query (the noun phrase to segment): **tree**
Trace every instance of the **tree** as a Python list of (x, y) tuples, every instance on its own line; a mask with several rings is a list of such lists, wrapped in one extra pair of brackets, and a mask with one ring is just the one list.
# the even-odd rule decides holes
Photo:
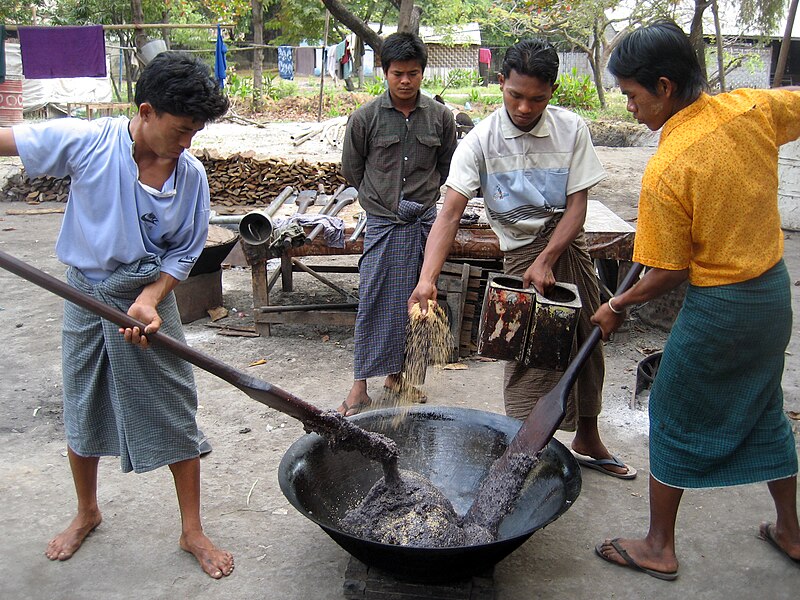
[[(706, 49), (704, 29), (704, 13), (707, 8), (711, 7), (714, 23), (717, 60), (717, 73), (708, 75), (709, 84), (714, 88), (717, 84), (722, 92), (726, 90), (725, 75), (731, 71), (749, 57), (742, 55), (733, 58), (726, 63), (723, 58), (724, 52), (724, 40), (718, 13), (718, 0), (694, 0), (694, 9), (691, 21), (689, 36), (696, 54), (703, 70), (708, 74), (706, 59)], [(784, 13), (786, 6), (786, 0), (737, 0), (737, 24), (744, 30), (754, 30), (763, 35), (775, 32)]]
[[(382, 40), (381, 36), (370, 28), (367, 23), (354, 14), (339, 0), (321, 0), (332, 16), (352, 31), (359, 37), (379, 55), (382, 44)], [(390, 1), (396, 6), (395, 0)]]
[(45, 0), (35, 0), (28, 2), (20, 2), (17, 0), (0, 0), (0, 22), (7, 24), (13, 23), (23, 25), (32, 24), (34, 16), (38, 14), (39, 9), (45, 5)]
[(673, 6), (670, 0), (636, 0), (632, 3), (628, 3), (625, 11), (618, 10), (623, 3), (619, 0), (524, 0), (518, 3), (511, 0), (502, 0), (495, 3), (489, 11), (489, 21), (492, 27), (506, 31), (512, 38), (511, 43), (528, 36), (544, 37), (555, 43), (560, 43), (579, 50), (585, 54), (590, 65), (601, 106), (606, 107), (603, 79), (604, 69), (612, 52), (623, 36), (636, 26), (658, 16), (670, 16)]

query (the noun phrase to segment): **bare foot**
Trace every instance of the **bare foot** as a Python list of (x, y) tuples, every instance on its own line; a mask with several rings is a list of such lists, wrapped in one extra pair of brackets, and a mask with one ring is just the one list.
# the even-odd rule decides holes
[(202, 569), (210, 576), (215, 579), (220, 579), (225, 576), (229, 576), (234, 571), (234, 560), (233, 555), (226, 551), (217, 548), (204, 533), (199, 532), (194, 534), (183, 534), (180, 539), (180, 547), (185, 551), (193, 554), (198, 561)]
[(45, 555), (51, 560), (65, 561), (72, 557), (77, 550), (79, 549), (83, 542), (101, 522), (102, 518), (99, 510), (85, 515), (78, 514), (73, 520), (67, 528), (55, 536), (49, 543), (45, 551)]
[[(653, 548), (643, 539), (628, 539), (616, 538), (612, 540), (608, 539), (596, 546), (596, 552), (604, 559), (622, 566), (633, 567), (656, 577), (665, 575), (670, 577), (678, 572), (678, 562), (674, 552)], [(627, 554), (628, 558), (634, 562), (635, 566), (618, 551), (615, 545)]]
[(354, 387), (350, 392), (344, 402), (337, 408), (337, 412), (343, 416), (348, 417), (358, 414), (363, 410), (371, 405), (371, 399), (366, 392)]
[(778, 530), (777, 526), (773, 523), (761, 523), (759, 530), (759, 537), (768, 542), (795, 562), (800, 564), (800, 539), (793, 539), (788, 532)]

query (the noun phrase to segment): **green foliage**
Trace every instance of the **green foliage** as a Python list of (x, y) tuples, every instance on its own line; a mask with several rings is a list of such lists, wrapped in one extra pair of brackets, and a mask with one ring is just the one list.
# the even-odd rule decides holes
[(28, 2), (21, 2), (17, 0), (0, 0), (0, 22), (8, 24), (11, 23), (27, 25), (32, 23), (33, 12), (32, 7), (37, 7), (38, 14), (42, 14), (41, 10), (45, 3), (44, 0), (35, 0)]
[(279, 100), (286, 97), (297, 95), (298, 87), (296, 82), (279, 79), (275, 76), (269, 76), (265, 75), (263, 83), (263, 95), (272, 99), (273, 100)]
[(439, 93), (444, 89), (452, 90), (458, 88), (469, 88), (480, 85), (482, 81), (477, 71), (472, 69), (455, 68), (451, 70), (446, 78), (437, 75), (425, 78), (423, 85), (435, 93)]
[(365, 82), (364, 86), (365, 92), (373, 96), (377, 96), (383, 94), (385, 90), (385, 85), (384, 80), (376, 79), (370, 82)]
[(481, 99), (482, 103), (488, 106), (494, 106), (502, 104), (503, 100), (502, 93), (490, 93), (492, 92), (482, 94)]
[(447, 80), (449, 87), (468, 87), (480, 85), (481, 79), (477, 71), (472, 69), (455, 68), (450, 71), (448, 75)]
[(470, 88), (468, 94), (468, 100), (472, 103), (478, 103), (481, 99), (481, 90), (477, 88)]
[[(224, 22), (232, 23), (238, 21), (243, 17), (250, 17), (252, 10), (251, 0), (199, 0), (195, 3), (202, 7), (201, 11), (208, 15), (212, 15)], [(268, 3), (264, 2), (265, 6)]]
[(754, 27), (764, 34), (771, 34), (777, 32), (782, 18), (784, 16), (787, 5), (786, 0), (739, 0), (739, 6), (738, 23), (744, 27)]
[(550, 103), (556, 105), (572, 109), (595, 110), (600, 106), (596, 88), (588, 75), (578, 75), (577, 69), (573, 68), (570, 74), (561, 74), (557, 80), (558, 87)]
[(226, 92), (229, 97), (247, 101), (253, 97), (254, 87), (252, 78), (242, 76), (238, 75), (233, 67), (229, 67), (226, 79)]
[(326, 89), (324, 94), (328, 97), (328, 101), (323, 104), (327, 106), (326, 114), (329, 118), (333, 118), (349, 114), (350, 110), (346, 106), (342, 99), (341, 95), (334, 90)]
[(438, 34), (440, 27), (446, 33), (447, 27), (477, 21), (485, 15), (494, 0), (415, 0), (415, 4), (422, 8), (424, 24), (436, 27)]
[(622, 94), (618, 88), (614, 88), (606, 92), (606, 107), (598, 111), (596, 116), (606, 120), (619, 121), (636, 122), (635, 118), (627, 110), (627, 97)]

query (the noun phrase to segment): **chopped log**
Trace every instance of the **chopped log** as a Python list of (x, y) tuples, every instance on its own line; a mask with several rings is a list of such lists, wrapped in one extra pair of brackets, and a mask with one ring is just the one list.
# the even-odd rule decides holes
[[(264, 199), (275, 196), (288, 185), (298, 189), (322, 189), (322, 193), (331, 194), (342, 184), (346, 183), (338, 163), (310, 163), (304, 160), (296, 161), (285, 161), (281, 159), (260, 157), (251, 151), (223, 156), (217, 150), (201, 149), (193, 153), (202, 162), (207, 172), (212, 202), (227, 205), (250, 205), (263, 203)], [(19, 174), (9, 177), (0, 194), (0, 200), (22, 201), (34, 204), (47, 201), (66, 202), (69, 192), (69, 178), (40, 177), (30, 180), (23, 170)]]

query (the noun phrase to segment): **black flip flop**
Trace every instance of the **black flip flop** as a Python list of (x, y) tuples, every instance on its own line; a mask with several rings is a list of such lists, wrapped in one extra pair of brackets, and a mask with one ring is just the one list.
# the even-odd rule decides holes
[(598, 556), (604, 560), (613, 564), (624, 567), (626, 566), (655, 578), (667, 581), (674, 581), (678, 576), (678, 572), (663, 572), (643, 567), (636, 562), (618, 542), (620, 538), (616, 538), (610, 541), (610, 543), (617, 553), (626, 561), (627, 565), (623, 565), (602, 554), (602, 548), (605, 542), (601, 542), (595, 546), (595, 551)]
[(765, 523), (760, 524), (758, 537), (767, 542), (787, 558), (792, 561), (795, 565), (800, 566), (800, 560), (794, 558), (787, 553), (778, 543), (773, 536), (772, 531), (772, 523)]
[(342, 416), (347, 417), (354, 416), (361, 413), (365, 409), (372, 405), (370, 403), (358, 402), (352, 406), (348, 406), (345, 399), (339, 407), (344, 409), (344, 412), (339, 412)]
[(212, 451), (212, 447), (206, 435), (198, 427), (199, 447), (199, 456), (204, 457)]
[[(580, 466), (595, 470), (609, 476), (620, 479), (629, 480), (636, 478), (637, 470), (621, 461), (618, 457), (614, 455), (609, 459), (595, 459), (572, 452)], [(627, 469), (627, 473), (617, 473), (606, 468), (604, 466), (614, 466)]]

